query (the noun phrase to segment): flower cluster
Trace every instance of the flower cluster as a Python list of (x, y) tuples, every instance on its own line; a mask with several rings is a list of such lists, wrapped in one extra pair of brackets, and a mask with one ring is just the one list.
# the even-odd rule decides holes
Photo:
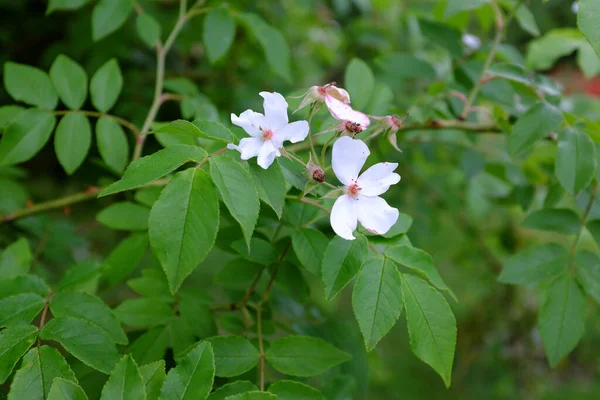
[[(390, 186), (400, 181), (400, 176), (393, 172), (399, 164), (385, 162), (374, 165), (359, 175), (370, 153), (366, 143), (353, 137), (370, 127), (370, 120), (367, 115), (351, 108), (349, 92), (332, 84), (322, 86), (313, 86), (304, 95), (299, 109), (309, 106), (325, 104), (330, 113), (340, 123), (330, 130), (341, 136), (333, 143), (332, 158), (332, 169), (337, 178), (344, 186), (336, 192), (340, 193), (331, 210), (330, 223), (335, 233), (346, 240), (353, 240), (358, 222), (371, 233), (384, 234), (397, 222), (399, 212), (379, 196), (387, 191)], [(260, 92), (263, 99), (264, 114), (250, 110), (246, 110), (238, 116), (231, 114), (232, 123), (244, 129), (251, 137), (241, 139), (238, 145), (228, 144), (227, 148), (239, 151), (243, 161), (257, 156), (257, 164), (266, 170), (282, 153), (287, 154), (283, 148), (285, 142), (298, 143), (306, 139), (309, 133), (309, 123), (303, 120), (289, 123), (288, 114), (288, 103), (280, 93)], [(323, 170), (311, 160), (307, 166), (310, 176), (320, 184), (326, 180)], [(395, 133), (401, 121), (395, 117), (383, 117), (384, 130)]]

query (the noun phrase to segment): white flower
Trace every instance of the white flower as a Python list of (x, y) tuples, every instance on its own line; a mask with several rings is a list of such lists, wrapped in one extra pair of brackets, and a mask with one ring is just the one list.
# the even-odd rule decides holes
[(476, 36), (471, 34), (466, 33), (462, 35), (462, 41), (465, 46), (471, 50), (478, 50), (481, 46), (481, 40), (480, 38)]
[(369, 126), (370, 121), (367, 115), (361, 112), (354, 110), (347, 104), (326, 93), (325, 98), (325, 103), (331, 114), (335, 118), (340, 121), (340, 130), (345, 133), (354, 135), (363, 131)]
[(335, 87), (335, 82), (323, 86), (313, 86), (303, 95), (304, 97), (300, 105), (296, 111), (300, 110), (306, 106), (319, 101), (324, 102), (327, 95), (331, 96), (336, 99), (346, 104), (350, 104), (350, 97), (347, 91), (342, 88)]
[(285, 140), (294, 143), (300, 142), (307, 137), (309, 130), (309, 125), (307, 121), (297, 121), (289, 124), (287, 110), (288, 104), (282, 95), (278, 93), (259, 92), (264, 99), (263, 105), (265, 114), (258, 113), (251, 110), (244, 111), (239, 117), (232, 113), (231, 118), (232, 123), (244, 129), (252, 137), (241, 139), (239, 145), (227, 144), (227, 148), (238, 150), (241, 154), (241, 160), (247, 160), (256, 156), (258, 164), (265, 170), (272, 164), (275, 158), (281, 155), (280, 151)]
[(330, 217), (332, 227), (336, 234), (347, 240), (355, 239), (352, 233), (356, 229), (358, 220), (371, 233), (384, 234), (396, 223), (399, 213), (397, 209), (390, 207), (384, 199), (378, 196), (387, 191), (390, 186), (400, 181), (400, 176), (393, 172), (399, 164), (385, 162), (374, 165), (358, 176), (370, 152), (368, 148), (364, 142), (345, 136), (337, 140), (333, 145), (332, 162), (333, 171), (340, 182), (345, 185), (344, 194), (338, 198), (334, 204)]

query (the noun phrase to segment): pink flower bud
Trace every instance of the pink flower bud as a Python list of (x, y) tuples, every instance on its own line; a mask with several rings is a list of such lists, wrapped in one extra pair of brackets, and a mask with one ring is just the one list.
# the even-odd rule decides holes
[(301, 109), (316, 102), (325, 102), (326, 96), (330, 96), (346, 104), (350, 104), (350, 97), (347, 91), (341, 88), (336, 87), (334, 82), (333, 82), (323, 86), (313, 86), (303, 95), (303, 99), (301, 103), (296, 111)]

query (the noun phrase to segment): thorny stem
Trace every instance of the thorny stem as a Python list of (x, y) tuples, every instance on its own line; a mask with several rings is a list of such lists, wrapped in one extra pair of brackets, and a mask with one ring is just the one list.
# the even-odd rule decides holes
[(93, 111), (77, 110), (61, 110), (59, 111), (52, 111), (52, 114), (57, 115), (78, 114), (82, 114), (88, 116), (100, 118), (105, 117), (109, 118), (113, 120), (119, 124), (125, 127), (135, 134), (136, 136), (140, 134), (140, 130), (132, 123), (122, 118), (113, 115), (100, 112)]
[(589, 200), (581, 220), (581, 227), (578, 232), (570, 248), (569, 253), (570, 262), (569, 267), (571, 267), (574, 263), (575, 250), (580, 239), (583, 231), (587, 222), (588, 217), (592, 207), (595, 201), (599, 184), (596, 182), (593, 187), (591, 191)]

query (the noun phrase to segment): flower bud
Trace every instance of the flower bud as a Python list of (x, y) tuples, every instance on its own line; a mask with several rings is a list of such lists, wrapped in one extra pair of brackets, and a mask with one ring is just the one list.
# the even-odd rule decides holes
[(346, 104), (350, 104), (350, 97), (347, 91), (341, 88), (336, 87), (334, 82), (333, 82), (323, 86), (313, 86), (303, 95), (304, 97), (301, 103), (296, 111), (301, 109), (316, 102), (324, 102), (326, 97), (328, 95)]
[(323, 169), (316, 164), (310, 159), (306, 166), (308, 178), (309, 179), (313, 180), (319, 183), (321, 183), (325, 181), (325, 173)]

